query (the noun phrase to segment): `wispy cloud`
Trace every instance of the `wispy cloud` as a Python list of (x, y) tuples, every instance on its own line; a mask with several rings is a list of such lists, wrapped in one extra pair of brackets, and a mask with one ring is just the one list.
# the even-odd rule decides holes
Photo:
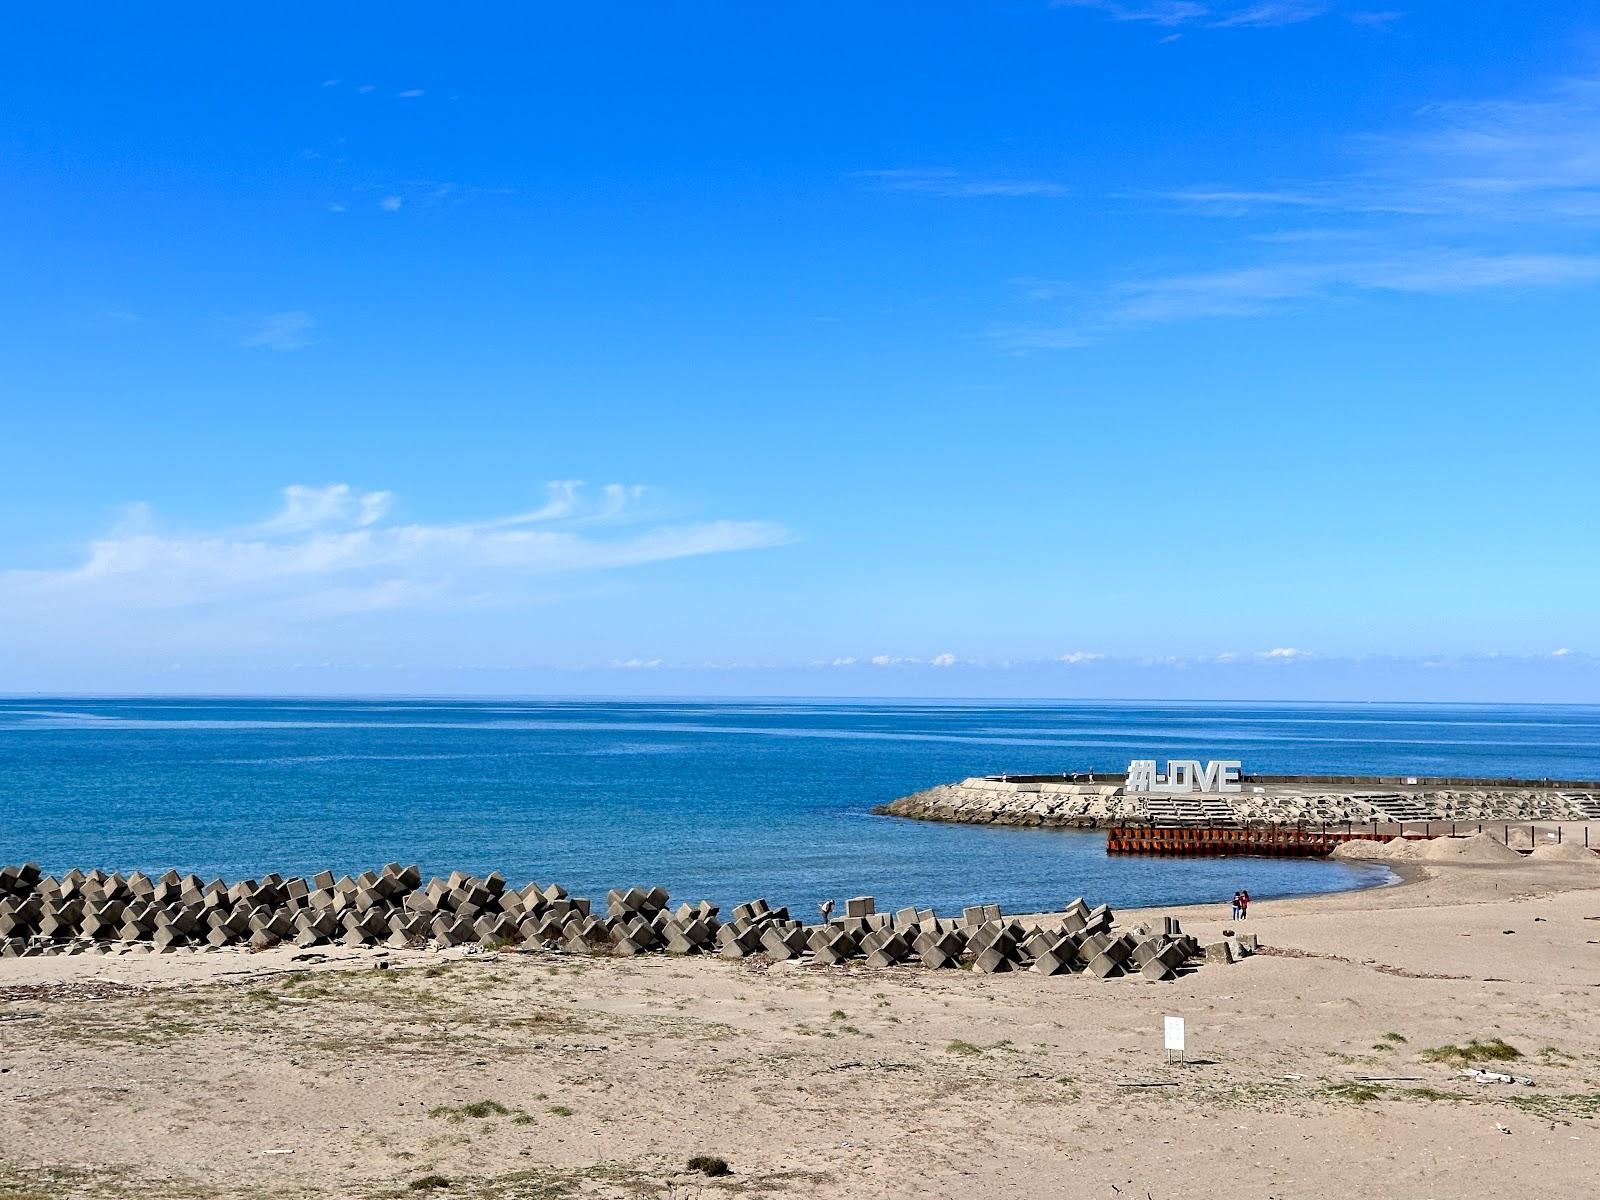
[(1078, 665), (1096, 662), (1105, 658), (1104, 654), (1093, 652), (1078, 650), (1069, 652), (1060, 656), (1060, 662), (1069, 665)]
[(1220, 28), (1269, 27), (1301, 23), (1328, 14), (1331, 5), (1314, 0), (1255, 0), (1251, 2), (1224, 0), (1202, 3), (1191, 0), (1056, 0), (1056, 6), (1094, 10), (1116, 21), (1147, 23), (1165, 27), (1192, 26)]
[(243, 344), (248, 347), (269, 349), (282, 352), (299, 350), (310, 344), (311, 334), (316, 324), (314, 318), (302, 311), (288, 311), (272, 314), (259, 320), (243, 340)]
[(1520, 98), (1432, 103), (1418, 109), (1405, 129), (1363, 136), (1352, 143), (1360, 165), (1336, 178), (1262, 187), (1203, 185), (1171, 190), (1167, 198), (1216, 215), (1238, 215), (1278, 209), (1318, 209), (1357, 216), (1442, 217), (1510, 223), (1548, 222), (1589, 224), (1600, 216), (1600, 78), (1566, 79), (1534, 95)]
[[(1032, 280), (1018, 285), (1029, 300), (1062, 304), (1067, 313), (1056, 321), (997, 330), (997, 341), (1020, 350), (1088, 345), (1118, 331), (1174, 321), (1268, 313), (1293, 305), (1379, 292), (1448, 295), (1508, 289), (1572, 288), (1600, 282), (1600, 260), (1592, 236), (1600, 217), (1600, 79), (1564, 81), (1529, 99), (1433, 104), (1420, 108), (1404, 130), (1357, 138), (1358, 167), (1326, 180), (1190, 186), (1161, 193), (1156, 199), (1206, 217), (1228, 219), (1280, 216), (1287, 228), (1246, 231), (1230, 263), (1091, 285)], [(1292, 223), (1309, 215), (1317, 224), (1302, 228)]]
[(592, 495), (578, 483), (550, 484), (545, 505), (513, 516), (455, 523), (392, 522), (395, 497), (390, 491), (356, 489), (346, 484), (286, 487), (278, 511), (260, 522), (237, 528), (176, 532), (161, 529), (147, 506), (134, 506), (114, 528), (89, 542), (80, 562), (58, 570), (16, 569), (0, 571), (0, 612), (137, 611), (227, 607), (273, 619), (411, 606), (458, 607), (516, 601), (520, 580), (559, 573), (604, 572), (671, 560), (776, 546), (789, 539), (786, 530), (771, 522), (727, 520), (684, 522), (636, 519), (629, 506), (642, 490), (615, 484)]
[[(1600, 279), (1600, 255), (1544, 254), (1482, 254), (1446, 249), (1371, 259), (1331, 259), (1319, 261), (1282, 261), (1253, 266), (1129, 281), (1113, 287), (1099, 316), (1076, 331), (1085, 338), (1123, 328), (1198, 318), (1261, 314), (1290, 304), (1365, 291), (1444, 295), (1505, 288), (1535, 288), (1592, 283)], [(1026, 346), (1027, 333), (1018, 333), (1012, 343)]]
[(951, 198), (1061, 197), (1071, 194), (1071, 189), (1066, 184), (1042, 179), (968, 176), (954, 170), (887, 169), (857, 172), (856, 176), (885, 191), (919, 193)]
[(366, 528), (380, 521), (392, 507), (394, 496), (390, 491), (358, 492), (347, 484), (337, 484), (318, 487), (296, 484), (284, 488), (282, 506), (277, 514), (256, 526), (257, 531), (264, 534), (298, 533), (335, 525)]

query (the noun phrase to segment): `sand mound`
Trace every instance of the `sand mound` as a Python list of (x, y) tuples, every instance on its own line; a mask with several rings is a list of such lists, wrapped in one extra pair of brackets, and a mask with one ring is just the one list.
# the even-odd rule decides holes
[(1578, 842), (1543, 843), (1533, 850), (1530, 858), (1537, 861), (1558, 862), (1587, 862), (1600, 867), (1600, 856)]
[(1402, 840), (1383, 842), (1368, 840), (1353, 840), (1341, 843), (1332, 852), (1331, 857), (1344, 860), (1377, 861), (1415, 860), (1420, 857), (1415, 844)]
[(1522, 855), (1488, 833), (1484, 832), (1467, 837), (1441, 837), (1429, 841), (1421, 852), (1422, 858), (1432, 861), (1470, 862), (1475, 863), (1514, 862), (1521, 860)]

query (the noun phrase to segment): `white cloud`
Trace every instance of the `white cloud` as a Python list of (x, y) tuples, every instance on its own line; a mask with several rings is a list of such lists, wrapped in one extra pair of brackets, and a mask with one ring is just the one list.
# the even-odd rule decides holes
[(526, 580), (550, 574), (611, 571), (663, 561), (775, 546), (789, 539), (784, 528), (766, 521), (664, 522), (624, 511), (638, 489), (604, 490), (592, 501), (576, 482), (550, 484), (550, 499), (543, 507), (508, 518), (452, 523), (396, 523), (389, 520), (395, 496), (386, 490), (361, 491), (344, 484), (285, 487), (279, 511), (263, 521), (240, 528), (167, 533), (159, 528), (148, 506), (134, 505), (109, 532), (89, 542), (79, 563), (62, 569), (0, 570), (0, 613), (37, 615), (224, 608), (270, 620), (402, 606), (471, 607), (516, 601)]
[(383, 211), (390, 212), (396, 212), (400, 210), (404, 202), (402, 197), (398, 195), (389, 195), (380, 200), (380, 207)]
[(662, 666), (663, 660), (659, 658), (644, 660), (646, 659), (633, 658), (623, 661), (617, 661), (612, 664), (619, 668), (629, 670), (655, 670)]
[(1574, 652), (1569, 648), (1564, 647), (1555, 650), (1550, 653), (1549, 657), (1554, 658), (1561, 658), (1571, 656)]
[(425, 94), (423, 89), (417, 88), (413, 88), (400, 91), (397, 95), (400, 98), (410, 99), (422, 97)]
[(302, 311), (288, 311), (272, 314), (262, 319), (244, 339), (243, 344), (248, 347), (259, 347), (284, 352), (298, 350), (309, 344), (311, 333), (317, 323), (310, 315)]
[(1066, 653), (1060, 656), (1060, 661), (1065, 664), (1076, 665), (1099, 661), (1106, 656), (1100, 653), (1079, 650)]
[(955, 655), (947, 652), (937, 655), (930, 660), (930, 665), (937, 667), (949, 667), (955, 665), (957, 660)]
[(1312, 652), (1292, 647), (1277, 647), (1261, 653), (1261, 657), (1269, 660), (1286, 661), (1298, 661), (1313, 657)]
[(834, 667), (846, 667), (856, 665), (857, 661), (856, 657), (840, 657), (832, 660), (830, 665)]

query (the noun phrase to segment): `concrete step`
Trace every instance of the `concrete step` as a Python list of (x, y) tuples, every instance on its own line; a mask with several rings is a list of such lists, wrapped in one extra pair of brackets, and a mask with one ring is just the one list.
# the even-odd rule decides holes
[(1353, 795), (1352, 798), (1372, 806), (1382, 818), (1395, 822), (1427, 821), (1435, 816), (1428, 807), (1415, 798), (1391, 793), (1362, 793)]

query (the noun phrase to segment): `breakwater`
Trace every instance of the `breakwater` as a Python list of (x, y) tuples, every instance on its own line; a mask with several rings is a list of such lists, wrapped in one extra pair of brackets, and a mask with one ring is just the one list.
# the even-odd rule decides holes
[(1461, 778), (1245, 775), (1236, 793), (1129, 791), (1118, 776), (1084, 774), (971, 777), (908, 795), (874, 809), (879, 814), (933, 821), (1024, 827), (1099, 828), (1130, 824), (1239, 826), (1308, 823), (1386, 825), (1414, 822), (1600, 821), (1600, 783), (1589, 782), (1465, 779)]
[(239, 948), (261, 950), (288, 943), (305, 949), (328, 944), (440, 949), (470, 944), (578, 954), (628, 956), (656, 952), (840, 965), (856, 960), (875, 968), (911, 962), (929, 968), (968, 968), (984, 974), (1028, 969), (1046, 976), (1082, 971), (1104, 979), (1133, 974), (1150, 981), (1170, 981), (1201, 956), (1229, 963), (1254, 946), (1231, 941), (1207, 948), (1182, 931), (1174, 917), (1118, 929), (1111, 907), (1073, 900), (1059, 913), (1023, 921), (1005, 916), (998, 905), (969, 906), (958, 918), (912, 907), (880, 915), (871, 896), (850, 898), (843, 915), (809, 926), (760, 898), (738, 905), (725, 920), (718, 906), (702, 901), (673, 908), (663, 887), (612, 889), (602, 909), (556, 884), (512, 886), (497, 872), (481, 878), (460, 873), (423, 882), (419, 867), (390, 864), (352, 879), (324, 872), (310, 878), (273, 875), (233, 882), (189, 876), (70, 871), (57, 880), (29, 863), (0, 868), (0, 957), (31, 957), (45, 954)]

